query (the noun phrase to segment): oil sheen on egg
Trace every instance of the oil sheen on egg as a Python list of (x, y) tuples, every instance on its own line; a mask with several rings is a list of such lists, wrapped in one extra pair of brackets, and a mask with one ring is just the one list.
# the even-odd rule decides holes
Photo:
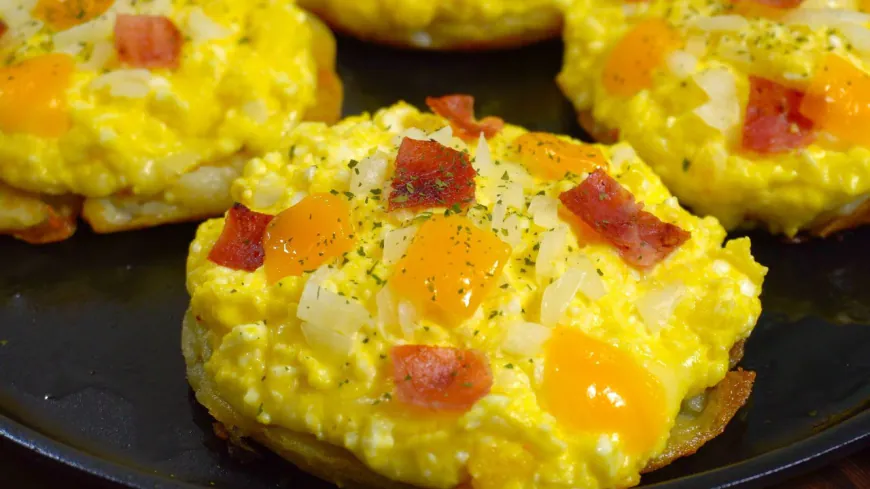
[[(289, 149), (250, 160), (233, 187), (234, 198), (251, 211), (231, 210), (233, 246), (224, 243), (225, 218), (202, 223), (189, 251), (187, 285), (191, 298), (189, 316), (202, 337), (201, 369), (224, 404), (260, 429), (287, 428), (345, 448), (377, 474), (422, 487), (451, 488), (465, 482), (476, 488), (611, 488), (635, 485), (646, 462), (663, 449), (682, 401), (720, 382), (729, 368), (729, 348), (749, 335), (760, 312), (759, 295), (765, 269), (753, 260), (746, 237), (725, 242), (725, 231), (714, 218), (696, 218), (684, 210), (628, 145), (594, 146), (506, 125), (489, 139), (461, 140), (445, 119), (401, 103), (370, 116), (350, 117), (332, 127), (306, 122), (293, 131)], [(656, 264), (638, 267), (590, 225), (579, 226), (558, 199), (593, 175), (611, 179), (642, 203), (648, 219), (691, 235)], [(251, 240), (235, 231), (244, 214), (266, 224), (262, 264), (252, 271), (217, 264), (239, 250), (258, 253)], [(399, 187), (394, 184), (412, 162), (401, 147), (427, 152), (436, 145), (444, 163)], [(473, 165), (474, 199), (462, 201), (459, 179), (466, 163)], [(431, 190), (457, 202), (410, 207), (414, 197)]]
[(866, 220), (867, 206), (861, 206), (870, 192), (870, 154), (867, 141), (866, 82), (870, 58), (870, 16), (853, 2), (692, 0), (636, 2), (580, 0), (570, 7), (567, 19), (565, 64), (559, 78), (560, 86), (590, 128), (601, 136), (618, 136), (630, 143), (681, 201), (699, 214), (716, 216), (728, 230), (743, 225), (762, 224), (773, 232), (792, 236), (804, 229), (823, 236)]

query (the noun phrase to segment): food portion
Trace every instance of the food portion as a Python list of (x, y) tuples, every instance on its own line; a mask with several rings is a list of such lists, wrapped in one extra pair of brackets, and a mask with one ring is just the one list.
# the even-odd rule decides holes
[(870, 13), (855, 8), (855, 2), (728, 0), (646, 0), (641, 2), (578, 0), (568, 11), (565, 30), (566, 56), (558, 82), (577, 110), (581, 124), (600, 142), (620, 138), (632, 144), (680, 200), (697, 213), (716, 216), (727, 229), (762, 224), (772, 232), (792, 236), (803, 230), (823, 236), (870, 221), (870, 149), (866, 135), (870, 116)]
[(335, 45), (328, 28), (289, 2), (137, 0), (20, 0), (0, 2), (0, 221), (0, 231), (34, 243), (63, 240), (73, 233), (79, 212), (97, 232), (109, 232), (218, 215), (232, 205), (230, 185), (250, 157), (286, 145), (288, 131), (304, 119), (334, 122), (340, 114), (341, 85), (334, 73)]
[(250, 160), (231, 190), (237, 204), (223, 217), (200, 225), (188, 257), (187, 286), (191, 299), (182, 338), (189, 379), (198, 399), (234, 438), (251, 437), (310, 472), (341, 485), (372, 487), (613, 488), (638, 484), (641, 471), (657, 468), (715, 438), (748, 397), (754, 376), (743, 371), (729, 373), (760, 313), (759, 293), (766, 269), (753, 260), (747, 237), (725, 242), (725, 231), (715, 219), (690, 216), (626, 143), (608, 147), (525, 130), (492, 117), (476, 119), (470, 97), (448, 96), (427, 101), (438, 114), (423, 113), (405, 103), (335, 124), (303, 123), (294, 130), (287, 149)]
[(568, 0), (496, 0), (492, 1), (466, 0), (406, 0), (399, 2), (384, 0), (300, 0), (299, 5), (315, 13), (336, 29), (366, 40), (403, 47), (432, 50), (473, 50), (512, 47), (557, 37), (562, 26), (563, 11)]

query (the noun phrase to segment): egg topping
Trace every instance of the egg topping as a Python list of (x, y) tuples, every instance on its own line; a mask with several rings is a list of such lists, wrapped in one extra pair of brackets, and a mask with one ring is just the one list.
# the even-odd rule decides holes
[[(753, 261), (745, 237), (723, 244), (725, 232), (714, 219), (698, 219), (684, 211), (628, 145), (590, 145), (505, 124), (487, 138), (482, 128), (474, 141), (453, 131), (456, 121), (399, 104), (370, 116), (351, 117), (333, 127), (306, 123), (293, 130), (290, 149), (250, 160), (232, 192), (239, 203), (225, 218), (204, 222), (190, 248), (187, 285), (191, 296), (190, 316), (203, 333), (203, 367), (225, 404), (256, 423), (309, 433), (350, 451), (370, 469), (389, 478), (423, 487), (621, 487), (637, 484), (642, 467), (664, 447), (682, 401), (721, 381), (728, 369), (730, 347), (751, 332), (760, 311), (758, 296), (765, 269)], [(261, 266), (251, 270), (244, 258), (262, 256)]]

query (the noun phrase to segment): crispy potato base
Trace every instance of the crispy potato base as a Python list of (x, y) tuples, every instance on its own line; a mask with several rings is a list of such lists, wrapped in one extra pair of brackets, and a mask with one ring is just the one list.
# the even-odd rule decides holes
[[(202, 194), (198, 200), (212, 200), (208, 204), (189, 207), (169, 203), (163, 193), (153, 196), (139, 196), (119, 194), (101, 198), (82, 198), (71, 196), (53, 196), (21, 191), (0, 183), (0, 234), (7, 234), (32, 244), (44, 244), (68, 239), (75, 231), (79, 214), (98, 233), (108, 233), (146, 228), (164, 224), (201, 220), (221, 214), (233, 203), (229, 195)], [(335, 70), (336, 42), (332, 32), (322, 22), (312, 15), (307, 15), (312, 32), (313, 55), (318, 69), (317, 101), (304, 115), (305, 120), (332, 124), (340, 119), (343, 96), (343, 85)], [(226, 167), (226, 162), (204, 163), (200, 168), (208, 166)], [(9, 217), (4, 220), (4, 215), (21, 215), (27, 213), (27, 219)], [(236, 176), (242, 171), (239, 167)]]
[[(412, 489), (410, 485), (388, 479), (372, 471), (346, 449), (321, 441), (309, 434), (295, 432), (284, 428), (264, 425), (242, 416), (221, 398), (211, 378), (206, 374), (204, 366), (211, 354), (208, 338), (208, 329), (188, 312), (183, 320), (182, 349), (186, 363), (188, 380), (198, 400), (220, 424), (215, 426), (219, 434), (232, 443), (243, 443), (243, 438), (251, 438), (307, 472), (342, 487), (366, 489), (378, 488), (393, 489)], [(739, 369), (728, 373), (723, 381), (707, 391), (703, 410), (699, 413), (680, 415), (663, 452), (648, 462), (642, 473), (647, 473), (660, 468), (681, 457), (693, 454), (704, 444), (722, 433), (728, 423), (748, 399), (756, 373)], [(731, 363), (736, 364), (744, 353), (742, 340), (731, 349)]]
[[(512, 18), (502, 18), (486, 24), (477, 23), (471, 24), (458, 23), (441, 20), (429, 26), (426, 30), (413, 32), (398, 29), (394, 30), (363, 31), (341, 22), (338, 15), (330, 9), (318, 7), (317, 2), (301, 2), (301, 6), (309, 10), (322, 19), (335, 31), (365, 41), (399, 48), (438, 51), (480, 51), (516, 48), (559, 37), (562, 31), (563, 15), (557, 9), (545, 10), (527, 15), (522, 19)], [(498, 32), (501, 34), (490, 37), (470, 37), (461, 33), (479, 29), (485, 32)], [(415, 41), (415, 35), (423, 33), (431, 40), (425, 45)], [(504, 25), (525, 24), (524, 28), (504, 31)], [(529, 23), (529, 16), (538, 17)]]

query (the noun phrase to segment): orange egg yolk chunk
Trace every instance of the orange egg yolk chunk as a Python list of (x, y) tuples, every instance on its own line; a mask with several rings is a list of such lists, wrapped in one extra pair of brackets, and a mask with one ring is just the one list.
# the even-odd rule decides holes
[(427, 317), (446, 326), (453, 326), (473, 315), (482, 301), (497, 283), (501, 271), (511, 253), (511, 248), (492, 233), (478, 228), (468, 218), (458, 215), (432, 217), (421, 226), (403, 258), (397, 263), (390, 282), (394, 291), (410, 301)]
[(74, 67), (74, 61), (70, 56), (63, 54), (48, 54), (26, 60), (20, 63), (0, 69), (0, 131), (11, 133), (27, 133), (42, 137), (57, 137), (62, 135), (68, 130), (70, 123), (66, 108), (66, 93)]
[(39, 0), (32, 13), (33, 16), (43, 21), (56, 31), (64, 30), (89, 21), (104, 13), (111, 7), (115, 0)]
[(295, 205), (279, 213), (272, 221), (266, 231), (263, 242), (265, 255), (264, 264), (267, 281), (273, 284), (288, 276), (299, 276), (308, 271), (313, 271), (323, 264), (351, 250), (354, 244), (353, 227), (351, 222), (350, 207), (345, 198), (329, 194), (313, 194), (304, 198)]
[(617, 348), (587, 335), (578, 329), (560, 326), (556, 328), (547, 344), (543, 388), (545, 407), (568, 430), (591, 433), (618, 434), (625, 450), (638, 455), (647, 453), (654, 448), (660, 437), (667, 435), (664, 390), (659, 380), (628, 355)]
[(870, 144), (870, 75), (840, 56), (829, 54), (812, 79), (800, 107), (800, 113), (812, 120), (818, 127), (850, 143), (865, 145)]
[(522, 162), (531, 172), (543, 179), (562, 179), (567, 173), (581, 174), (590, 172), (597, 168), (607, 168), (608, 164), (607, 160), (599, 148), (592, 145), (569, 142), (547, 133), (529, 132), (515, 139), (514, 144)]
[(663, 64), (666, 56), (681, 45), (681, 40), (679, 36), (665, 21), (658, 19), (651, 19), (639, 23), (618, 42), (610, 53), (605, 65), (603, 75), (603, 83), (606, 90), (612, 94), (622, 96), (630, 96), (642, 90), (651, 86), (654, 71)]

